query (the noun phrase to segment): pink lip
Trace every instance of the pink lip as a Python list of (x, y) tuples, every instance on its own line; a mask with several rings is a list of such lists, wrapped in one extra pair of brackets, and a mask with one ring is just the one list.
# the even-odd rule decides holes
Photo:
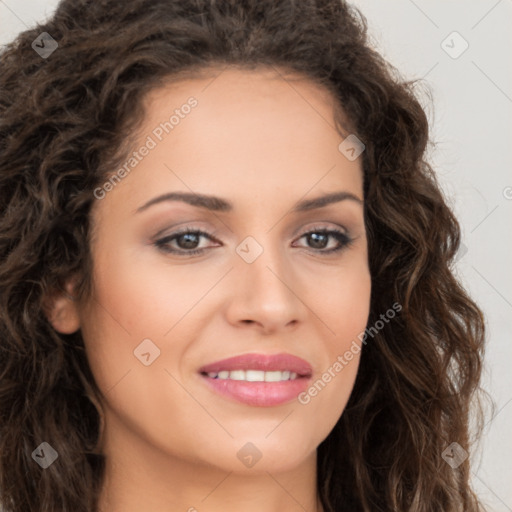
[(267, 371), (289, 371), (294, 372), (301, 376), (310, 376), (312, 372), (312, 367), (307, 361), (291, 354), (282, 353), (273, 355), (269, 355), (253, 353), (251, 353), (224, 359), (201, 367), (199, 371), (203, 373), (238, 370), (244, 370), (251, 369)]
[[(307, 361), (293, 355), (284, 353), (273, 355), (268, 355), (251, 353), (222, 360), (201, 367), (199, 371), (210, 388), (218, 393), (248, 405), (264, 407), (279, 405), (293, 400), (308, 387), (312, 373), (312, 367)], [(244, 370), (249, 369), (268, 371), (288, 371), (297, 373), (297, 378), (293, 380), (274, 382), (251, 382), (226, 379), (219, 379), (208, 377), (207, 373), (217, 373), (221, 371)]]

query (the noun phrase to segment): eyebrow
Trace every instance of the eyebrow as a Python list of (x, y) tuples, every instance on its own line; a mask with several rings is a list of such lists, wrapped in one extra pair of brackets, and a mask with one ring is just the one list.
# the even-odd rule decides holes
[[(226, 212), (230, 212), (234, 209), (233, 204), (223, 198), (195, 193), (181, 192), (171, 192), (156, 197), (150, 200), (143, 205), (136, 209), (134, 213), (140, 213), (155, 204), (167, 201), (181, 201), (196, 207), (204, 208), (213, 211)], [(346, 191), (340, 191), (331, 193), (312, 199), (302, 200), (295, 204), (292, 210), (294, 212), (300, 212), (312, 210), (328, 206), (328, 205), (346, 200), (354, 201), (362, 205), (364, 201), (350, 192)]]

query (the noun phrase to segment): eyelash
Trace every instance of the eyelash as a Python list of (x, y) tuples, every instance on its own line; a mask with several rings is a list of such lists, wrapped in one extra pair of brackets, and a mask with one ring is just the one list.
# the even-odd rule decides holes
[[(187, 250), (182, 249), (178, 250), (169, 248), (169, 243), (183, 235), (192, 234), (203, 236), (210, 239), (210, 240), (217, 241), (212, 234), (202, 230), (185, 227), (183, 229), (156, 241), (154, 245), (165, 253), (169, 253), (181, 256), (187, 256), (201, 254), (206, 248)], [(317, 252), (323, 254), (331, 254), (339, 252), (351, 246), (354, 240), (341, 230), (324, 228), (313, 228), (313, 229), (301, 235), (298, 240), (308, 235), (320, 233), (330, 235), (336, 239), (340, 244), (340, 246), (333, 249), (326, 250), (318, 249), (311, 249), (312, 252)]]

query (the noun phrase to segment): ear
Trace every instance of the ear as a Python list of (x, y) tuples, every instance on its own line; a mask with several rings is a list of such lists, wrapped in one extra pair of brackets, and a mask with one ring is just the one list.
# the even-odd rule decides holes
[(43, 310), (48, 320), (55, 330), (63, 334), (71, 334), (77, 331), (80, 327), (80, 319), (77, 302), (74, 296), (74, 288), (76, 280), (74, 277), (67, 281), (63, 288), (55, 290), (46, 296), (43, 302)]

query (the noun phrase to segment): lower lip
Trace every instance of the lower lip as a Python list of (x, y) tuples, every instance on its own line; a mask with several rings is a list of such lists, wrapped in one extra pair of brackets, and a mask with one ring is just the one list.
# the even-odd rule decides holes
[(310, 380), (310, 377), (300, 377), (292, 380), (273, 382), (256, 382), (240, 381), (229, 379), (214, 379), (207, 376), (202, 376), (206, 382), (213, 390), (222, 395), (229, 397), (247, 405), (263, 407), (276, 406), (289, 402), (297, 398), (297, 396), (307, 388)]

